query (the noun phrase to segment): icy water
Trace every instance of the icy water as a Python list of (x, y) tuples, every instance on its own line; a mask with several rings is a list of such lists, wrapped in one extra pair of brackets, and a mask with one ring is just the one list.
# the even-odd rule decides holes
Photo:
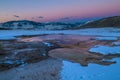
[(105, 36), (109, 36), (110, 38), (110, 36), (114, 37), (112, 36), (116, 37), (120, 36), (120, 28), (98, 28), (100, 29), (96, 28), (91, 28), (93, 29), (89, 28), (91, 29), (87, 28), (89, 29), (72, 30), (56, 30), (52, 31), (42, 30), (0, 30), (0, 40), (4, 40), (8, 39), (6, 40), (11, 39), (15, 39), (15, 36), (30, 35), (36, 35), (40, 34), (38, 35), (43, 34), (61, 34), (59, 33), (66, 34), (72, 34), (76, 35), (74, 34), (79, 35), (92, 35)]
[(94, 64), (89, 64), (89, 66), (87, 67), (83, 67), (79, 64), (78, 63), (74, 63), (67, 61), (63, 61), (63, 65), (61, 73), (60, 73), (62, 78), (60, 79), (63, 80), (120, 80), (120, 69), (119, 71), (120, 63), (120, 59), (117, 58), (113, 60), (118, 62), (117, 63), (109, 66), (105, 66)]

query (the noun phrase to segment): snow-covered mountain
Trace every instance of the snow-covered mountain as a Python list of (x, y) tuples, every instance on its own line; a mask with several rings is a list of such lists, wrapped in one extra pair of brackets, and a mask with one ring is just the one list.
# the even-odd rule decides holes
[(108, 27), (120, 27), (120, 16), (112, 16), (114, 17), (109, 17), (100, 19), (95, 21), (92, 21), (88, 22), (81, 26), (81, 28), (95, 28)]
[(31, 29), (38, 25), (38, 23), (32, 21), (22, 20), (20, 21), (12, 21), (6, 22), (1, 24), (1, 28), (8, 29), (24, 29), (22, 28), (27, 29)]
[(11, 21), (3, 23), (0, 24), (0, 29), (37, 29), (50, 30), (59, 30), (72, 29), (77, 29), (75, 28), (79, 27), (80, 24), (76, 23), (72, 24), (68, 23), (52, 22), (46, 23), (41, 23), (27, 20), (21, 20), (17, 21)]

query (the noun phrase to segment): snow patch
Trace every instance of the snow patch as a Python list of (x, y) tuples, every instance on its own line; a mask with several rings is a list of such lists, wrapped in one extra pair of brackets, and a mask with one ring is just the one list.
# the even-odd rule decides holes
[(46, 42), (42, 42), (49, 47), (54, 46), (53, 44)]
[(120, 42), (113, 42), (112, 45), (115, 46), (120, 46)]
[(107, 41), (114, 40), (118, 40), (118, 38), (116, 37), (96, 37), (96, 40), (109, 40)]

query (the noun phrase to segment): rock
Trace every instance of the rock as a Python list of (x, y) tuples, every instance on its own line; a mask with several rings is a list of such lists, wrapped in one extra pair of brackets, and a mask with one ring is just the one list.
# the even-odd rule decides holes
[[(50, 42), (5, 42), (4, 45), (4, 49), (8, 54), (4, 56), (1, 58), (0, 59), (0, 70), (4, 70), (9, 69), (13, 67), (15, 67), (25, 63), (31, 63), (40, 61), (48, 58), (49, 57), (48, 55), (48, 51), (54, 49), (58, 48), (59, 46), (57, 44)], [(2, 52), (2, 47), (1, 50)], [(8, 58), (5, 58), (6, 57)]]
[(33, 49), (29, 48), (31, 49), (28, 48), (28, 49), (17, 50), (15, 53), (14, 58), (18, 60), (23, 60), (23, 61), (28, 63), (33, 62), (40, 60), (42, 60), (48, 57), (46, 54), (47, 54), (45, 50), (45, 49), (40, 48), (42, 49), (31, 48)]
[(45, 47), (45, 45), (43, 43), (39, 42), (17, 42), (15, 43), (10, 44), (12, 43), (10, 43), (5, 46), (8, 48), (20, 49), (31, 48), (38, 48)]
[(45, 41), (47, 42), (41, 42), (47, 46), (46, 50), (47, 52), (53, 49), (60, 48), (61, 48), (61, 46), (54, 42), (50, 41)]
[(24, 45), (28, 46), (28, 47), (24, 49), (16, 50), (14, 54), (16, 55), (14, 57), (19, 60), (20, 58), (20, 60), (24, 60), (26, 62), (33, 62), (38, 60), (42, 60), (46, 58), (48, 58), (48, 51), (59, 47), (57, 44), (55, 44), (47, 42), (41, 42), (43, 43), (39, 42), (40, 43), (36, 42), (38, 43), (33, 42), (31, 43), (26, 44), (28, 45), (24, 44)]
[[(57, 44), (50, 42), (20, 42), (18, 43), (10, 44), (7, 46), (5, 47), (10, 47), (11, 49), (11, 53), (13, 54), (14, 52), (14, 55), (12, 55), (12, 59), (20, 60), (24, 60), (26, 62), (30, 62), (28, 63), (34, 62), (40, 60), (38, 61), (48, 58), (48, 51), (54, 49), (58, 48), (59, 46)], [(10, 51), (9, 48), (8, 51)]]
[(3, 60), (1, 61), (0, 62), (0, 71), (7, 70), (13, 67), (19, 66), (20, 65), (25, 63), (23, 61), (13, 60)]

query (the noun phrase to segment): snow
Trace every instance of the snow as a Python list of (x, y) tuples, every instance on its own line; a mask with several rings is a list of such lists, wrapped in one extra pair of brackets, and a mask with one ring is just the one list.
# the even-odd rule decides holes
[(120, 46), (120, 42), (113, 42), (112, 45), (115, 46)]
[(120, 46), (110, 46), (112, 47), (107, 46), (97, 45), (95, 46), (88, 51), (98, 53), (105, 54), (120, 54)]
[(96, 40), (109, 40), (107, 41), (114, 40), (118, 40), (118, 38), (116, 37), (96, 37)]
[(120, 73), (119, 69), (120, 65), (120, 59), (117, 58), (112, 61), (117, 61), (117, 63), (109, 66), (105, 66), (94, 64), (89, 64), (89, 66), (87, 67), (83, 67), (79, 64), (78, 63), (74, 63), (67, 61), (63, 61), (63, 65), (61, 73), (62, 78), (60, 79), (63, 80), (119, 80), (120, 78)]
[(9, 38), (11, 39), (11, 37), (14, 38), (12, 37), (18, 36), (27, 35), (31, 35), (46, 34), (62, 34), (60, 33), (67, 34), (82, 35), (87, 35), (102, 36), (117, 37), (119, 37), (120, 35), (120, 28), (91, 28), (89, 29), (72, 30), (53, 30), (55, 31), (49, 30), (0, 30), (0, 39), (4, 39)]
[(49, 47), (54, 46), (53, 44), (46, 42), (42, 42)]

